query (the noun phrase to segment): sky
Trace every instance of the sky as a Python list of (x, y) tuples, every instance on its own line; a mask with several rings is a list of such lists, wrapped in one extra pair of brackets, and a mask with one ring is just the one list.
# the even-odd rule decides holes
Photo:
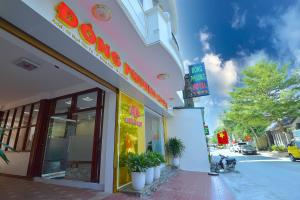
[(241, 71), (248, 66), (252, 66), (257, 62), (261, 60), (271, 60), (276, 62), (280, 65), (285, 64), (289, 64), (293, 67), (300, 66), (300, 0), (190, 0), (176, 0), (178, 13), (178, 31), (176, 36), (179, 44), (180, 50), (185, 68), (190, 64), (202, 62), (205, 64), (210, 94), (211, 95), (195, 99), (195, 106), (205, 106), (205, 120), (209, 127), (211, 134), (220, 124), (220, 117), (229, 106), (230, 102), (229, 92), (236, 86), (240, 85), (241, 77)]

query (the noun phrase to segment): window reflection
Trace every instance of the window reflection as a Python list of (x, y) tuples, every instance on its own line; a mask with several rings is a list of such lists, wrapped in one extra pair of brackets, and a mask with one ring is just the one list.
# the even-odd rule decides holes
[(84, 95), (79, 95), (77, 98), (77, 109), (83, 109), (96, 107), (97, 99), (97, 92), (91, 92), (93, 93), (82, 94)]
[(61, 113), (65, 113), (69, 111), (71, 107), (72, 102), (72, 98), (67, 98), (63, 99), (57, 100), (56, 104), (55, 111), (56, 114)]

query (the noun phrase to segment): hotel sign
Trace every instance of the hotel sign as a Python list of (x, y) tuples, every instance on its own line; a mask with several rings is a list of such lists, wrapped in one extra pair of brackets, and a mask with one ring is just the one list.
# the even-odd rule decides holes
[(119, 53), (111, 48), (110, 44), (106, 42), (103, 38), (96, 34), (91, 23), (80, 23), (80, 22), (76, 14), (66, 3), (62, 1), (55, 7), (56, 15), (52, 22), (58, 28), (69, 36), (92, 54), (102, 61), (120, 75), (127, 80), (130, 80), (133, 84), (137, 86), (154, 99), (161, 105), (166, 108), (169, 107), (167, 103), (146, 81), (126, 62), (122, 60)]
[(204, 63), (199, 63), (201, 64), (197, 64), (191, 65), (189, 67), (189, 71), (191, 87), (191, 97), (197, 97), (209, 95), (207, 80)]

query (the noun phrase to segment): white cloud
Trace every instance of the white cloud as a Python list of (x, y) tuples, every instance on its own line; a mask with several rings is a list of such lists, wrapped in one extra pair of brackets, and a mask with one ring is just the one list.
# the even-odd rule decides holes
[(258, 62), (262, 60), (270, 60), (270, 58), (264, 50), (260, 50), (255, 52), (248, 55), (244, 55), (240, 60), (240, 70), (245, 68), (246, 67), (252, 66), (256, 64)]
[(185, 74), (188, 74), (189, 72), (189, 65), (190, 65), (193, 63), (189, 60), (183, 60), (184, 70)]
[(276, 22), (273, 22), (274, 30), (274, 38), (273, 43), (274, 41), (275, 46), (279, 51), (282, 57), (290, 59), (290, 60), (283, 59), (285, 60), (283, 61), (290, 62), (292, 60), (296, 62), (296, 64), (300, 64), (300, 25), (299, 21), (300, 17), (300, 1), (298, 0), (295, 4), (288, 8), (279, 18)]
[(210, 51), (210, 46), (209, 41), (211, 37), (211, 34), (207, 32), (204, 30), (205, 31), (200, 31), (199, 34), (199, 41), (201, 42), (202, 48), (204, 52)]
[(199, 61), (199, 57), (195, 57), (193, 60), (194, 62), (198, 62)]
[(246, 23), (246, 19), (247, 11), (243, 11), (243, 12), (241, 11), (238, 5), (234, 4), (233, 5), (234, 14), (231, 22), (231, 24), (232, 28), (239, 29), (243, 27)]
[(205, 64), (208, 80), (208, 84), (210, 88), (210, 90), (218, 96), (228, 96), (228, 92), (232, 90), (233, 87), (236, 83), (238, 79), (237, 64), (234, 60), (230, 60), (224, 61), (219, 57), (221, 56), (211, 53), (207, 54), (204, 54), (206, 55), (202, 58), (202, 62)]

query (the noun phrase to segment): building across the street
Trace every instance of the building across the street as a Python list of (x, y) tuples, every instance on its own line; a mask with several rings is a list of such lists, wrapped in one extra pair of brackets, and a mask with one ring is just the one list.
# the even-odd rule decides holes
[(187, 147), (182, 159), (182, 169), (194, 171), (208, 171), (207, 151), (201, 111), (197, 109), (183, 109), (173, 110), (174, 107), (183, 106), (183, 101), (178, 92), (184, 88), (184, 70), (176, 39), (177, 27), (177, 14), (175, 1), (169, 0), (92, 0), (88, 1), (56, 0), (26, 0), (22, 1), (0, 1), (0, 58), (1, 62), (0, 73), (0, 126), (4, 131), (1, 141), (16, 149), (14, 152), (2, 145), (10, 164), (0, 163), (0, 173), (24, 177), (31, 177), (38, 181), (70, 186), (96, 189), (101, 191), (110, 192), (116, 191), (130, 182), (130, 178), (126, 169), (121, 162), (123, 155), (129, 152), (144, 153), (149, 146), (155, 151), (165, 155), (164, 145), (169, 136), (183, 139)]

